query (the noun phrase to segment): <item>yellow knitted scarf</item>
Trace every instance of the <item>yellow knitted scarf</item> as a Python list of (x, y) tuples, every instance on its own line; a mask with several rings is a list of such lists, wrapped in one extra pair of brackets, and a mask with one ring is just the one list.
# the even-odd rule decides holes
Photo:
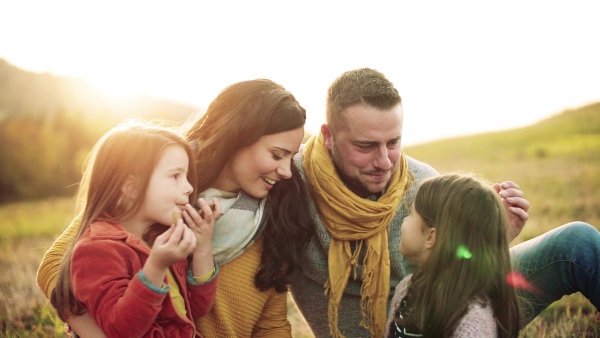
[[(389, 225), (403, 196), (409, 180), (406, 158), (402, 153), (399, 168), (393, 175), (386, 193), (376, 201), (361, 198), (349, 190), (341, 180), (331, 160), (329, 152), (324, 144), (323, 137), (320, 132), (307, 141), (304, 152), (304, 169), (322, 220), (331, 236), (331, 242), (328, 255), (329, 278), (325, 286), (325, 292), (329, 294), (329, 306), (328, 313), (331, 336), (336, 337), (343, 337), (337, 326), (339, 305), (352, 269), (356, 280), (356, 270), (359, 265), (359, 254), (365, 246), (363, 265), (361, 296), (361, 310), (363, 318), (360, 324), (371, 332), (372, 337), (385, 337), (385, 325), (387, 317), (387, 302), (390, 290), (390, 262), (388, 244), (388, 233)], [(353, 251), (350, 243), (355, 241), (356, 245)]]

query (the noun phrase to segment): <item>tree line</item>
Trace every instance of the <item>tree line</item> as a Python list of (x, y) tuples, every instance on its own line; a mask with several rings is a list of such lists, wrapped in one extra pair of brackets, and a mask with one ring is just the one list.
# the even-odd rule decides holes
[(178, 122), (197, 112), (198, 108), (164, 99), (158, 99), (146, 96), (139, 96), (118, 100), (112, 98), (105, 93), (80, 79), (55, 76), (47, 73), (39, 74), (19, 69), (0, 58), (0, 204), (25, 200), (46, 198), (52, 196), (72, 195), (76, 190), (84, 160), (93, 145), (103, 133), (129, 116), (138, 116), (145, 119), (160, 119)]

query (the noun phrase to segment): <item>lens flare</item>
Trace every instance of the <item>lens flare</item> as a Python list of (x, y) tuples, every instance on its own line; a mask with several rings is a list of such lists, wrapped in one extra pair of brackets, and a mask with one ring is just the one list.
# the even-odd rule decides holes
[(459, 259), (470, 259), (472, 256), (471, 252), (465, 247), (465, 246), (461, 245), (457, 248), (456, 254)]
[(507, 275), (506, 280), (507, 284), (508, 284), (516, 288), (537, 293), (538, 291), (532, 284), (528, 282), (526, 278), (521, 274), (515, 271), (512, 271)]

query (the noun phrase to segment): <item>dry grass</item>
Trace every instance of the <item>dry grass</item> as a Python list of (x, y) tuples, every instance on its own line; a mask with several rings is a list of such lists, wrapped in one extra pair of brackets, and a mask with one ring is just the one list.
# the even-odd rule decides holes
[[(35, 283), (35, 273), (44, 252), (49, 244), (49, 239), (31, 239), (15, 242), (2, 242), (0, 248), (0, 267), (3, 272), (0, 276), (0, 337), (65, 337), (62, 323), (57, 318), (53, 310)], [(548, 309), (521, 331), (520, 337), (600, 337), (599, 314), (591, 304), (578, 294), (563, 298)], [(289, 318), (292, 324), (293, 333), (295, 338), (308, 338), (313, 337), (312, 333), (297, 310), (291, 298), (289, 298)]]
[(15, 242), (0, 241), (0, 265), (2, 273), (0, 275), (0, 337), (64, 337), (62, 324), (36, 284), (35, 279), (37, 268), (47, 247), (47, 241), (36, 239), (28, 239)]
[[(47, 225), (57, 235), (72, 217), (72, 204), (70, 199), (63, 199), (19, 204), (0, 207), (0, 239), (0, 268), (2, 272), (0, 276), (0, 337), (65, 337), (62, 324), (36, 284), (35, 277), (37, 268), (45, 251), (54, 240), (46, 235), (23, 238), (21, 232), (10, 229), (17, 221), (11, 221), (7, 216), (18, 217), (21, 225), (32, 222)], [(555, 303), (521, 332), (521, 337), (591, 337), (600, 336), (600, 329), (598, 323), (598, 311), (584, 298), (577, 294)], [(289, 298), (289, 318), (292, 324), (294, 337), (301, 338), (313, 337), (312, 332), (297, 309), (291, 298)], [(26, 221), (29, 216), (33, 221)]]

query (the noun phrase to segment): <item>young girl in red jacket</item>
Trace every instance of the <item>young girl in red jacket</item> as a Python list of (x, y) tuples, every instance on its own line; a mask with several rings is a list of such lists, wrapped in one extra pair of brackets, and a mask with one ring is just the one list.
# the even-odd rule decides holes
[(198, 337), (193, 318), (203, 316), (210, 311), (215, 297), (218, 269), (213, 260), (211, 242), (214, 223), (220, 214), (221, 207), (215, 199), (214, 212), (204, 199), (197, 200), (203, 216), (189, 203), (195, 199), (193, 191), (196, 175), (191, 148), (181, 136), (165, 128), (137, 123), (126, 123), (107, 132), (95, 146), (88, 157), (84, 174), (80, 184), (77, 199), (81, 225), (77, 238), (62, 259), (56, 288), (50, 300), (62, 319), (88, 312), (107, 337)]

